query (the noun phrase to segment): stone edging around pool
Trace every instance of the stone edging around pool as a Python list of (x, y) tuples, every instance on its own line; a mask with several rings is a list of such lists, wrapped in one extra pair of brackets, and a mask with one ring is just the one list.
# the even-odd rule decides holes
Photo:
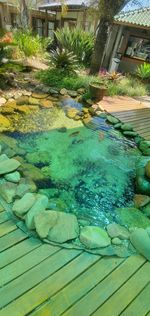
[[(134, 248), (132, 248), (131, 244), (150, 261), (150, 227), (147, 223), (147, 228), (128, 229), (118, 224), (114, 223), (108, 225), (105, 230), (99, 227), (93, 226), (86, 226), (86, 221), (78, 221), (75, 215), (57, 211), (47, 210), (48, 202), (47, 196), (35, 193), (26, 192), (19, 200), (19, 184), (21, 176), (17, 170), (20, 166), (20, 162), (12, 158), (9, 159), (3, 152), (0, 156), (0, 169), (1, 181), (3, 178), (3, 182), (0, 187), (0, 196), (9, 207), (15, 216), (25, 222), (26, 226), (29, 231), (35, 231), (40, 238), (47, 242), (54, 242), (54, 244), (61, 245), (64, 247), (71, 248), (84, 249), (93, 253), (103, 255), (117, 255), (121, 257), (126, 257), (134, 253)], [(143, 207), (144, 207), (150, 203), (150, 197), (142, 195), (136, 195), (135, 203)], [(135, 208), (124, 208), (125, 211), (136, 212), (134, 213), (141, 212)], [(67, 241), (75, 241), (71, 244), (66, 244)]]
[[(136, 185), (139, 194), (135, 195), (134, 207), (117, 209), (124, 213), (132, 213), (132, 216), (141, 216), (141, 228), (133, 227), (127, 228), (118, 224), (114, 223), (107, 225), (106, 230), (95, 226), (88, 226), (85, 220), (77, 220), (75, 215), (47, 209), (48, 201), (47, 196), (33, 192), (28, 189), (23, 195), (18, 194), (19, 190), (21, 175), (17, 170), (21, 165), (19, 161), (13, 158), (9, 159), (5, 153), (0, 154), (0, 175), (3, 182), (0, 187), (0, 195), (3, 201), (8, 205), (15, 217), (24, 221), (28, 231), (36, 231), (37, 235), (44, 241), (67, 248), (72, 248), (83, 249), (92, 253), (106, 256), (115, 255), (125, 257), (129, 256), (137, 251), (150, 260), (150, 220), (143, 215), (142, 212), (150, 217), (150, 161), (146, 162), (146, 166), (141, 167), (137, 170)], [(123, 124), (116, 118), (108, 114), (93, 110), (93, 108), (85, 108), (82, 120), (85, 125), (91, 120), (91, 114), (101, 116), (114, 125), (114, 128), (121, 130), (125, 136), (134, 137), (140, 149), (144, 155), (150, 156), (150, 142), (140, 138), (133, 130), (131, 124)], [(76, 109), (68, 108), (66, 115), (72, 119), (81, 119), (81, 117)], [(142, 224), (143, 218), (145, 219)]]

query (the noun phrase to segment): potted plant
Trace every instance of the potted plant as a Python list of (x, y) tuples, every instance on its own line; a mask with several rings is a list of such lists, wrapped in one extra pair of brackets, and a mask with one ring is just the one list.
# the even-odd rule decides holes
[(95, 82), (91, 82), (89, 85), (90, 95), (91, 93), (91, 98), (95, 100), (96, 101), (101, 101), (103, 98), (105, 94), (106, 96), (107, 87), (105, 83)]

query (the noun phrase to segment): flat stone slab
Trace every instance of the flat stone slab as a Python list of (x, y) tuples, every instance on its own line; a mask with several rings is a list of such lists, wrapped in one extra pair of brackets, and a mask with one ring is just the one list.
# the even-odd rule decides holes
[(51, 215), (51, 221), (52, 221), (54, 216), (57, 216), (56, 222), (52, 228), (50, 228), (47, 238), (52, 241), (62, 243), (69, 240), (72, 240), (78, 237), (79, 235), (79, 227), (77, 219), (75, 215), (62, 212), (52, 211), (47, 211), (50, 213), (49, 217), (49, 219)]
[(48, 204), (48, 200), (47, 196), (38, 194), (36, 196), (36, 200), (35, 202), (27, 214), (25, 218), (26, 225), (28, 229), (33, 230), (31, 229), (35, 229), (34, 217), (35, 215), (44, 211), (45, 211), (46, 208)]
[(111, 238), (115, 238), (117, 237), (121, 239), (129, 239), (129, 235), (130, 235), (128, 230), (123, 226), (120, 225), (116, 223), (112, 223), (107, 226), (107, 231), (109, 235)]
[(17, 216), (22, 218), (22, 216), (24, 216), (29, 210), (33, 205), (35, 203), (36, 199), (36, 198), (35, 194), (31, 193), (27, 193), (20, 199), (15, 201), (12, 209), (13, 211)]
[(82, 228), (80, 234), (80, 240), (87, 248), (92, 249), (102, 247), (106, 247), (110, 245), (111, 243), (111, 241), (106, 231), (103, 229), (99, 227), (93, 226), (86, 226)]
[(20, 162), (12, 158), (13, 159), (8, 159), (0, 162), (0, 175), (2, 175), (8, 173), (9, 173), (15, 170), (20, 166)]

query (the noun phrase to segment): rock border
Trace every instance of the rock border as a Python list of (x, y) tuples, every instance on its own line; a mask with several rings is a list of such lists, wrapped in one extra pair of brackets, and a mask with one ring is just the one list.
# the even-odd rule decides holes
[[(36, 232), (37, 236), (45, 242), (68, 248), (82, 249), (91, 253), (98, 254), (102, 256), (106, 256), (115, 255), (121, 257), (127, 257), (137, 251), (144, 256), (150, 261), (150, 226), (143, 228), (134, 228), (130, 229), (115, 223), (108, 224), (105, 230), (96, 226), (88, 226), (86, 222), (78, 221), (75, 215), (51, 210), (48, 209), (48, 198), (44, 195), (36, 193), (36, 189), (25, 183), (21, 183), (21, 174), (17, 171), (21, 164), (18, 160), (8, 157), (5, 153), (1, 152), (1, 145), (0, 148), (0, 173), (2, 182), (0, 189), (1, 204), (17, 219), (21, 219), (25, 224), (27, 228), (27, 232)], [(150, 155), (150, 142), (143, 139), (135, 132), (130, 124), (124, 124), (116, 118), (97, 108), (92, 107), (90, 102), (84, 107), (81, 112), (75, 108), (67, 108), (66, 114), (70, 119), (81, 120), (86, 126), (90, 126), (92, 116), (96, 115), (106, 119), (109, 123), (113, 125), (115, 129), (119, 129), (125, 137), (133, 137), (142, 154), (148, 158)], [(135, 210), (140, 212), (143, 211), (146, 215), (150, 216), (150, 211), (148, 207), (150, 204), (150, 159), (145, 165), (137, 169), (136, 184), (137, 194), (134, 201)], [(24, 95), (17, 95), (16, 100), (17, 106), (39, 105), (48, 108), (52, 106), (52, 101), (47, 99), (46, 104), (41, 101), (45, 98), (48, 98), (48, 95), (36, 93), (24, 92)], [(84, 91), (76, 93), (61, 89), (60, 94), (63, 98), (67, 94), (75, 98)], [(8, 102), (4, 102), (5, 97), (1, 97), (2, 101), (1, 106), (6, 106)], [(21, 185), (24, 185), (24, 189), (19, 190)], [(9, 103), (14, 101), (9, 98)], [(56, 90), (54, 94), (56, 95)]]

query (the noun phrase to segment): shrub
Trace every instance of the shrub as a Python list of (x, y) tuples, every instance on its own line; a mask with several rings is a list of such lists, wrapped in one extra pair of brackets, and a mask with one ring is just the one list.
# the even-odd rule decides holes
[(137, 67), (136, 73), (140, 79), (141, 78), (142, 80), (146, 79), (150, 79), (150, 64), (146, 63), (143, 64)]
[(85, 65), (90, 64), (92, 54), (94, 45), (94, 35), (90, 33), (78, 28), (74, 28), (70, 30), (68, 27), (65, 27), (65, 28), (58, 30), (55, 33), (57, 39), (58, 45), (59, 46), (73, 52), (77, 57), (80, 63), (82, 63)]
[(29, 31), (27, 31), (23, 32), (19, 30), (14, 32), (14, 41), (17, 46), (19, 50), (17, 53), (18, 56), (20, 50), (20, 54), (21, 58), (23, 54), (25, 56), (27, 57), (32, 56), (37, 56), (41, 55), (42, 56), (45, 50), (45, 44), (44, 39), (41, 39), (38, 35), (34, 35)]
[(140, 96), (145, 95), (147, 94), (147, 90), (146, 85), (143, 84), (138, 80), (130, 76), (128, 77), (123, 77), (115, 82), (111, 81), (108, 81), (108, 94), (112, 96), (115, 95), (127, 95), (132, 97), (133, 96)]
[(99, 82), (100, 80), (99, 78), (91, 76), (83, 75), (79, 75), (75, 73), (76, 72), (70, 74), (67, 72), (65, 72), (60, 69), (55, 68), (51, 68), (51, 69), (44, 71), (42, 71), (38, 72), (37, 77), (39, 79), (44, 83), (50, 86), (58, 88), (64, 88), (72, 90), (76, 90), (80, 88), (83, 88), (88, 89), (89, 85), (90, 82), (94, 80), (95, 81)]
[(51, 56), (50, 61), (51, 59), (51, 64), (52, 66), (57, 68), (65, 72), (69, 72), (67, 73), (74, 71), (77, 66), (77, 61), (76, 57), (73, 53), (68, 51), (67, 49), (61, 49), (57, 48), (56, 50), (51, 51)]

